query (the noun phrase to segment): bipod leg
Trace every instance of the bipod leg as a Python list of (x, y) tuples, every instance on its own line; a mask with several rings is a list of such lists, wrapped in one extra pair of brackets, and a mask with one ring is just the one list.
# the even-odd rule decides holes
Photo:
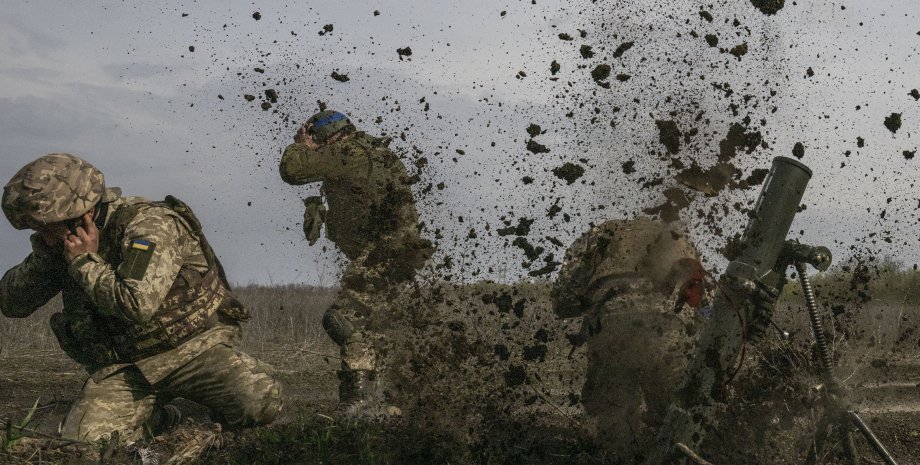
[(897, 463), (884, 446), (871, 430), (859, 416), (855, 411), (848, 411), (847, 415), (850, 421), (856, 426), (866, 439), (880, 458), (884, 460), (887, 465), (897, 465)]

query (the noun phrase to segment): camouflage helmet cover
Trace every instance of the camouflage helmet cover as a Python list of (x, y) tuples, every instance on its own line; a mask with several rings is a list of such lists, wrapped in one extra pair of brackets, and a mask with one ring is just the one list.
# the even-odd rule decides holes
[(601, 303), (595, 301), (608, 294), (608, 287), (615, 286), (618, 280), (646, 279), (657, 288), (662, 290), (674, 284), (673, 272), (675, 264), (686, 258), (698, 260), (698, 252), (683, 232), (662, 222), (644, 218), (630, 220), (612, 220), (596, 226), (577, 239), (566, 251), (564, 262), (552, 290), (552, 296), (557, 313), (561, 316), (576, 316), (592, 306)]
[(75, 219), (89, 211), (105, 197), (105, 186), (103, 174), (91, 164), (81, 158), (65, 153), (53, 153), (38, 158), (20, 169), (5, 186), (2, 198), (2, 210), (15, 229), (34, 229), (39, 226)]
[(342, 113), (331, 110), (326, 110), (318, 113), (307, 120), (308, 132), (316, 143), (323, 143), (329, 138), (346, 128), (350, 128), (351, 132), (357, 130), (347, 116)]

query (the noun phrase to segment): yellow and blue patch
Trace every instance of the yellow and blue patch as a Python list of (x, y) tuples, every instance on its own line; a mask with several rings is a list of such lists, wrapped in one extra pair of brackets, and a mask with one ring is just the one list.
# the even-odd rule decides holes
[(156, 247), (156, 243), (141, 239), (136, 239), (131, 241), (124, 255), (124, 259), (118, 268), (118, 274), (124, 279), (140, 280), (144, 278)]
[(148, 251), (154, 244), (145, 240), (138, 239), (131, 242), (131, 248), (143, 251)]

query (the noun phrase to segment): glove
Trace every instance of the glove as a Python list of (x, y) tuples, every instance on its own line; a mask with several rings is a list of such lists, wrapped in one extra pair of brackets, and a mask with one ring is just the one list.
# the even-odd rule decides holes
[(745, 322), (747, 322), (746, 335), (749, 340), (760, 339), (771, 324), (774, 308), (779, 296), (779, 290), (766, 285), (759, 279), (751, 280), (741, 279), (730, 276), (724, 274), (723, 281), (735, 297), (735, 304), (741, 304), (740, 299), (746, 300)]
[(303, 200), (305, 207), (303, 229), (306, 237), (310, 246), (314, 245), (320, 236), (320, 230), (325, 220), (327, 209), (323, 204), (321, 197), (313, 196)]

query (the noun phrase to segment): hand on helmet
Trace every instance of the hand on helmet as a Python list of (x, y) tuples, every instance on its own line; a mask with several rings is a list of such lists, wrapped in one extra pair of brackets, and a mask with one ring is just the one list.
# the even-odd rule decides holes
[(312, 136), (308, 133), (309, 125), (308, 123), (304, 123), (298, 130), (294, 137), (295, 143), (299, 143), (304, 144), (310, 149), (315, 150), (321, 147), (313, 140)]
[(67, 261), (71, 262), (78, 256), (85, 253), (94, 253), (98, 252), (99, 244), (99, 231), (93, 220), (92, 211), (83, 214), (82, 221), (82, 225), (75, 228), (74, 233), (68, 236), (64, 241), (64, 251)]

